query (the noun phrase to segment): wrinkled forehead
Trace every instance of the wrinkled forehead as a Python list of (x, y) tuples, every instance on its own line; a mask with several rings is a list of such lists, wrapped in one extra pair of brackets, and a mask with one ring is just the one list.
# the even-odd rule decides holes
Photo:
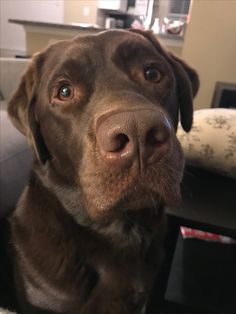
[(68, 68), (72, 70), (79, 66), (100, 67), (104, 66), (106, 63), (115, 58), (124, 57), (128, 58), (134, 56), (157, 57), (158, 53), (151, 43), (143, 36), (139, 34), (131, 32), (119, 30), (115, 30), (111, 31), (107, 31), (94, 35), (79, 37), (72, 40), (59, 42), (49, 47), (45, 54), (45, 62), (44, 69), (49, 72), (60, 70), (65, 72)]

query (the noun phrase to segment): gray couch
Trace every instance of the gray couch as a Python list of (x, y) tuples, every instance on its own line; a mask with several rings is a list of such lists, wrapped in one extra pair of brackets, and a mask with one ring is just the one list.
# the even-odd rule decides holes
[[(32, 161), (32, 154), (25, 138), (13, 125), (10, 120), (7, 113), (7, 104), (12, 94), (19, 84), (21, 75), (25, 70), (30, 60), (25, 60), (10, 58), (0, 58), (0, 228), (2, 229), (1, 219), (13, 210), (27, 182), (28, 176)], [(8, 285), (7, 281), (8, 277), (7, 259), (1, 251), (0, 256), (0, 275), (1, 279), (0, 283), (0, 314), (13, 314), (13, 313), (1, 307), (12, 308), (13, 304), (12, 298), (8, 292)], [(0, 248), (1, 246), (1, 239), (0, 237)]]

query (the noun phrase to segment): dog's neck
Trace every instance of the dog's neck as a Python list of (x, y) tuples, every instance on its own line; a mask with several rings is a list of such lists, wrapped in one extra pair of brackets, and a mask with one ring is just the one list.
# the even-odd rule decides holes
[[(69, 203), (69, 196), (76, 197), (72, 194), (61, 200), (57, 193), (53, 192), (37, 174), (33, 172), (28, 186), (22, 196), (18, 206), (11, 219), (13, 241), (17, 253), (18, 267), (27, 267), (27, 273), (23, 276), (24, 285), (28, 284), (28, 290), (32, 289), (39, 273), (41, 279), (39, 289), (35, 293), (41, 293), (41, 287), (48, 287), (53, 291), (60, 288), (63, 281), (63, 287), (69, 287), (70, 291), (77, 291), (77, 283), (76, 276), (80, 271), (81, 263), (91, 266), (91, 271), (95, 273), (95, 280), (97, 275), (102, 276), (103, 272), (112, 278), (113, 274), (119, 273), (124, 266), (131, 269), (141, 264), (148, 264), (148, 270), (154, 263), (156, 250), (153, 250), (153, 243), (160, 243), (156, 241), (151, 241), (159, 232), (158, 238), (162, 238), (163, 228), (161, 220), (161, 211), (158, 216), (149, 210), (145, 212), (139, 211), (125, 214), (112, 222), (100, 225), (90, 223), (89, 225), (79, 224), (65, 206), (65, 204), (71, 204), (75, 207), (74, 202)], [(47, 296), (40, 296), (40, 302), (47, 300)], [(34, 208), (30, 208), (28, 204), (34, 204)], [(53, 281), (53, 287), (49, 286)], [(77, 293), (75, 299), (77, 300)]]
[[(159, 209), (158, 213), (150, 209), (122, 212), (119, 216), (107, 221), (98, 223), (91, 220), (84, 209), (78, 189), (72, 186), (68, 187), (64, 185), (63, 186), (54, 181), (51, 181), (50, 177), (47, 175), (47, 171), (35, 168), (37, 169), (32, 172), (29, 188), (31, 189), (29, 195), (35, 195), (33, 202), (37, 207), (37, 202), (44, 202), (45, 206), (50, 207), (43, 210), (39, 207), (40, 215), (44, 215), (44, 225), (49, 224), (50, 226), (50, 218), (55, 225), (57, 223), (56, 219), (60, 217), (61, 221), (57, 221), (61, 228), (63, 221), (71, 220), (70, 224), (74, 226), (74, 229), (80, 232), (81, 228), (89, 235), (91, 234), (95, 234), (109, 244), (116, 251), (120, 251), (132, 254), (140, 254), (141, 251), (143, 254), (148, 247), (152, 238), (153, 234), (157, 228), (158, 223), (163, 213), (163, 208)], [(32, 223), (36, 222), (38, 224), (38, 219), (32, 219)], [(40, 201), (37, 197), (37, 194), (41, 194)], [(38, 214), (35, 209), (33, 215), (37, 216)], [(64, 228), (72, 228), (66, 224), (65, 224)], [(32, 190), (37, 190), (37, 193), (33, 193)], [(54, 207), (54, 213), (50, 211)], [(43, 201), (44, 196), (47, 200)], [(62, 234), (65, 231), (61, 230)], [(55, 208), (57, 209), (55, 213)]]
[(92, 221), (83, 206), (82, 197), (77, 186), (60, 184), (60, 180), (50, 177), (50, 168), (35, 167), (35, 172), (32, 177), (33, 184), (35, 184), (35, 180), (47, 194), (49, 190), (51, 194), (51, 199), (56, 199), (62, 208), (61, 211), (73, 218), (73, 223), (97, 234), (103, 238), (116, 248), (116, 250), (120, 250), (128, 252), (134, 250), (140, 251), (147, 247), (163, 214), (163, 207), (161, 207), (157, 210), (146, 208), (142, 210), (120, 211), (118, 216), (102, 221)]

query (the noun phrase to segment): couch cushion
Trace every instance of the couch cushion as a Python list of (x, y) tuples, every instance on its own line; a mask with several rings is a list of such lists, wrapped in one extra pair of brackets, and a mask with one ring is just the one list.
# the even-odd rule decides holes
[(7, 108), (8, 102), (5, 100), (0, 100), (0, 110), (7, 110)]
[(181, 127), (179, 127), (177, 135), (183, 147), (188, 164), (213, 170), (217, 172), (231, 177), (236, 178), (236, 109), (211, 108), (213, 109), (208, 109), (198, 110), (194, 112), (194, 121), (192, 129), (189, 133), (185, 133)]
[(7, 214), (11, 210), (14, 208), (16, 203), (26, 184), (31, 166), (32, 162), (32, 153), (24, 136), (20, 133), (17, 130), (12, 124), (5, 110), (0, 110), (0, 180), (0, 218)]

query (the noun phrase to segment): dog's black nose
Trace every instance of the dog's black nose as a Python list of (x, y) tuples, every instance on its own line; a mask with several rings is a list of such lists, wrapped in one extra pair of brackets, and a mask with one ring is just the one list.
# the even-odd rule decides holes
[(116, 163), (119, 165), (128, 165), (136, 159), (140, 162), (142, 166), (152, 163), (162, 158), (167, 152), (170, 146), (170, 136), (172, 127), (168, 119), (161, 110), (157, 110), (144, 109), (138, 110), (117, 112), (106, 114), (98, 119), (96, 134), (98, 144), (102, 155), (107, 161)]

